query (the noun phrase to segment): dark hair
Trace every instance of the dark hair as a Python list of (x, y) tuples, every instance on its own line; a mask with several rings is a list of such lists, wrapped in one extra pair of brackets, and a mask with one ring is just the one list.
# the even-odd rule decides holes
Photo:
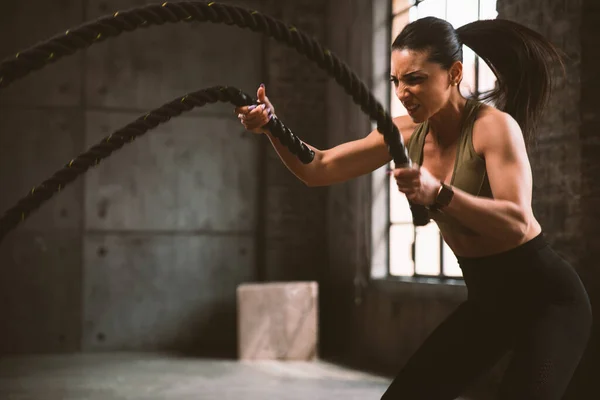
[(408, 24), (392, 43), (392, 50), (403, 49), (418, 51), (429, 50), (429, 61), (439, 63), (444, 69), (449, 69), (454, 62), (463, 60), (462, 44), (468, 46), (485, 61), (496, 76), (497, 82), (495, 89), (477, 96), (479, 100), (490, 100), (497, 108), (510, 114), (519, 123), (527, 142), (532, 138), (538, 121), (548, 101), (553, 83), (552, 63), (556, 61), (563, 65), (558, 50), (540, 34), (518, 23), (501, 19), (475, 21), (455, 29), (447, 21), (433, 17), (425, 17)]

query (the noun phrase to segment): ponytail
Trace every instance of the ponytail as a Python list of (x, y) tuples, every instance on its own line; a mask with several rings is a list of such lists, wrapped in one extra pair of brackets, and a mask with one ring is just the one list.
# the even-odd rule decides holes
[(506, 20), (496, 19), (494, 20), (479, 20), (460, 27), (456, 30), (459, 40), (483, 59), (497, 77), (497, 83), (495, 88), (481, 95), (478, 99), (491, 101), (497, 108), (510, 114), (520, 125), (526, 142), (530, 142), (535, 133), (538, 122), (549, 99), (554, 80), (552, 68), (554, 62), (559, 62), (564, 71), (564, 66), (558, 51), (548, 40), (538, 33), (520, 24)]

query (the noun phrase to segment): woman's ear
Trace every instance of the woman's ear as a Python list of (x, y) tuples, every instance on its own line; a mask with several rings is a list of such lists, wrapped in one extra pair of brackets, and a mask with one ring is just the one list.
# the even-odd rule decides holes
[(463, 66), (462, 62), (458, 61), (457, 61), (450, 67), (449, 72), (449, 83), (454, 86), (456, 86), (462, 81), (463, 77)]

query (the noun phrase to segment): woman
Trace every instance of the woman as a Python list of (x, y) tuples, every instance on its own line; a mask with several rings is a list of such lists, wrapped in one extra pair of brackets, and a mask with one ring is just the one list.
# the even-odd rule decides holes
[[(532, 177), (526, 147), (548, 98), (552, 82), (551, 63), (560, 59), (554, 47), (540, 35), (521, 25), (503, 20), (477, 21), (455, 30), (447, 21), (435, 18), (422, 18), (406, 26), (393, 43), (391, 57), (391, 80), (409, 115), (394, 119), (405, 141), (411, 158), (417, 167), (393, 169), (398, 188), (414, 203), (428, 207), (430, 217), (436, 221), (444, 238), (457, 257), (468, 289), (468, 299), (437, 327), (401, 370), (384, 395), (383, 399), (454, 399), (483, 372), (510, 351), (513, 355), (500, 388), (502, 399), (561, 399), (584, 351), (590, 333), (592, 316), (587, 294), (574, 269), (554, 252), (544, 240), (541, 228), (532, 211)], [(258, 90), (259, 106), (235, 109), (243, 125), (250, 131), (267, 135), (281, 158), (290, 171), (309, 186), (331, 185), (368, 173), (392, 161), (381, 134), (374, 130), (367, 137), (325, 150), (315, 149), (314, 162), (304, 165), (262, 127), (274, 111), (262, 85)], [(497, 77), (497, 87), (486, 96), (497, 108), (462, 96), (458, 88), (462, 78), (462, 44), (469, 46), (489, 64)]]

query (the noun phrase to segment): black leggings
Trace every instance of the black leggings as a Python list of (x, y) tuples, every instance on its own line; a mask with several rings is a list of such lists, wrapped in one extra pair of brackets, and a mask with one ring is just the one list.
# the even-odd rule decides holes
[(592, 318), (588, 296), (575, 270), (554, 252), (541, 235), (512, 250), (496, 255), (478, 258), (458, 258), (468, 290), (468, 299), (437, 327), (407, 362), (383, 396), (382, 400), (454, 400), (475, 380), (511, 350), (512, 356), (501, 385), (499, 399), (516, 400), (540, 400), (561, 399), (586, 347), (590, 334)]

